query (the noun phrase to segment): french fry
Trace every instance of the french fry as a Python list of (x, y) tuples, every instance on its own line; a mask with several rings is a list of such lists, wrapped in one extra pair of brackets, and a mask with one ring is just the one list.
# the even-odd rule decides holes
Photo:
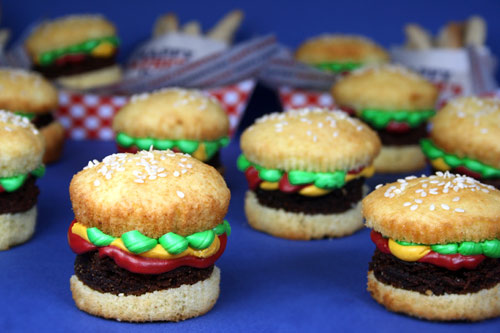
[(231, 43), (234, 36), (235, 31), (237, 30), (241, 23), (243, 19), (244, 13), (240, 10), (233, 10), (225, 16), (207, 33), (207, 37), (214, 39), (223, 41), (229, 43)]
[(437, 37), (436, 42), (436, 47), (447, 48), (459, 48), (463, 47), (464, 24), (460, 22), (451, 22), (444, 26), (440, 31)]
[(406, 47), (411, 49), (418, 50), (424, 50), (432, 48), (432, 39), (429, 33), (420, 26), (416, 24), (407, 24), (405, 27), (405, 32), (407, 40)]
[(184, 24), (181, 30), (183, 33), (191, 35), (200, 35), (201, 33), (201, 27), (198, 21), (191, 21), (185, 24)]
[(10, 36), (10, 31), (6, 29), (0, 29), (0, 50), (4, 48), (7, 43)]
[(464, 44), (467, 46), (480, 46), (485, 44), (487, 28), (487, 24), (483, 18), (479, 16), (473, 16), (468, 19), (466, 23), (465, 30)]
[(173, 13), (167, 13), (167, 14), (160, 16), (156, 21), (153, 31), (153, 36), (156, 37), (167, 33), (172, 32), (178, 31), (178, 27), (179, 25), (177, 16)]

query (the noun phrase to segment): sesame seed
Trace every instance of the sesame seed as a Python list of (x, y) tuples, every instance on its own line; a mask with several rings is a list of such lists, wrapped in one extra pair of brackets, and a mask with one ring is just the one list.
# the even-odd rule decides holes
[(175, 176), (173, 177), (177, 177), (181, 175), (180, 174), (178, 171), (174, 171), (173, 175)]
[(384, 184), (379, 184), (377, 185), (376, 185), (375, 189), (378, 189), (382, 187), (383, 185)]
[(412, 205), (410, 208), (411, 211), (415, 211), (418, 207), (418, 205)]
[(441, 204), (441, 208), (446, 209), (444, 210), (448, 210), (451, 208), (449, 206), (445, 204)]
[(430, 211), (434, 211), (435, 209), (435, 205), (433, 204), (432, 203), (429, 207)]
[(421, 204), (422, 203), (424, 202), (420, 199), (415, 199), (414, 201), (417, 203)]
[(134, 182), (139, 183), (144, 183), (144, 180), (142, 179), (135, 179)]
[(95, 180), (94, 182), (94, 186), (99, 186), (100, 185), (100, 181), (99, 180)]
[(453, 211), (458, 212), (462, 213), (466, 211), (465, 210), (461, 208), (457, 208)]
[(402, 205), (406, 207), (411, 205), (411, 202), (406, 202)]
[(458, 197), (455, 197), (451, 200), (454, 202), (456, 202), (460, 200), (460, 197), (456, 196)]
[(184, 196), (185, 196), (183, 192), (177, 190), (176, 192), (177, 194), (180, 198), (184, 198)]

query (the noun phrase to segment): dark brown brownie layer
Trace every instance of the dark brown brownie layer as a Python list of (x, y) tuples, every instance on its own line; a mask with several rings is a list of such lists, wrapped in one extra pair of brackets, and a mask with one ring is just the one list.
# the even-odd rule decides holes
[(95, 57), (87, 55), (83, 60), (79, 62), (69, 63), (62, 64), (62, 65), (54, 63), (50, 65), (46, 66), (37, 65), (33, 65), (32, 69), (40, 73), (47, 78), (51, 79), (63, 76), (69, 76), (83, 73), (107, 67), (112, 66), (116, 63), (116, 55), (109, 57)]
[(383, 145), (390, 146), (414, 145), (418, 145), (421, 139), (427, 137), (427, 123), (423, 123), (417, 127), (411, 129), (407, 132), (402, 133), (398, 133), (390, 132), (384, 129), (380, 130), (376, 130), (380, 138)]
[(360, 177), (345, 184), (342, 188), (336, 189), (326, 195), (315, 197), (304, 196), (297, 193), (285, 193), (278, 190), (270, 191), (257, 188), (255, 193), (260, 204), (267, 207), (278, 209), (283, 209), (289, 212), (301, 213), (313, 215), (316, 214), (328, 214), (341, 213), (350, 209), (361, 200), (363, 192), (362, 189), (365, 179), (364, 177)]
[(17, 213), (28, 211), (30, 209), (36, 204), (39, 190), (35, 183), (35, 178), (30, 175), (23, 185), (18, 190), (11, 192), (7, 192), (5, 191), (0, 193), (0, 214)]
[(434, 295), (475, 293), (483, 289), (488, 289), (500, 283), (500, 259), (486, 258), (477, 268), (472, 270), (464, 269), (453, 271), (437, 266), (428, 263), (410, 262), (403, 261), (390, 254), (386, 254), (376, 250), (369, 265), (369, 270), (373, 271), (375, 276), (379, 281), (394, 287), (418, 292), (422, 294), (427, 294), (430, 290)]
[(212, 157), (212, 158), (203, 163), (205, 163), (213, 167), (218, 170), (222, 168), (222, 164), (220, 158), (220, 151), (217, 151)]
[(210, 277), (213, 270), (213, 265), (203, 269), (184, 266), (162, 274), (153, 275), (132, 273), (116, 265), (114, 261), (109, 257), (99, 257), (98, 251), (92, 251), (76, 257), (74, 268), (76, 276), (86, 285), (93, 289), (98, 291), (117, 295), (122, 293), (126, 295), (140, 295), (146, 293), (180, 287), (185, 284), (191, 285)]
[(48, 112), (46, 113), (36, 114), (34, 118), (31, 121), (37, 129), (40, 129), (47, 126), (52, 123), (55, 119), (52, 112)]

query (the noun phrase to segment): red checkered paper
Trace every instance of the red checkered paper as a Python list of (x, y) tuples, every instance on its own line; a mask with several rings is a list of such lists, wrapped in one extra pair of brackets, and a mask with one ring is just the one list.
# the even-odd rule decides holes
[(300, 108), (313, 107), (320, 107), (330, 109), (334, 109), (335, 105), (332, 96), (328, 92), (314, 91), (309, 91), (301, 89), (296, 89), (289, 87), (279, 87), (279, 93), (280, 99), (284, 110)]
[[(67, 135), (71, 138), (76, 140), (89, 139), (111, 140), (114, 139), (114, 133), (112, 129), (112, 119), (119, 109), (128, 102), (130, 96), (110, 96), (64, 91), (61, 91), (59, 95), (59, 108), (56, 112), (56, 115), (67, 131)], [(247, 79), (238, 83), (218, 88), (205, 89), (208, 94), (216, 98), (224, 107), (229, 117), (231, 134), (235, 131), (242, 117), (247, 104), (255, 85), (255, 80), (251, 79)]]
[[(278, 88), (280, 100), (284, 110), (311, 107), (318, 107), (330, 109), (335, 109), (336, 107), (333, 98), (329, 92), (321, 91), (314, 91), (294, 88), (286, 86)], [(463, 90), (461, 86), (452, 82), (437, 81), (434, 85), (439, 89), (440, 93), (437, 104), (437, 108), (439, 108), (445, 104), (449, 99), (463, 95)]]

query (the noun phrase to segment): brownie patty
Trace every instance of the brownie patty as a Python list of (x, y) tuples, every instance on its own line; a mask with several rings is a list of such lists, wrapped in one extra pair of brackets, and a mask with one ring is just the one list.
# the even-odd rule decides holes
[(257, 188), (255, 193), (260, 204), (271, 208), (282, 209), (289, 212), (309, 214), (311, 215), (318, 214), (328, 214), (341, 213), (350, 209), (361, 200), (363, 192), (362, 188), (364, 183), (365, 177), (360, 177), (345, 184), (342, 188), (336, 189), (326, 195), (315, 197), (304, 196), (297, 193), (287, 193), (277, 190), (270, 191)]
[(51, 111), (46, 113), (36, 114), (34, 118), (30, 120), (36, 128), (40, 129), (47, 126), (55, 120), (53, 115)]
[(191, 285), (203, 280), (209, 278), (213, 270), (213, 265), (203, 269), (194, 268), (194, 267), (183, 266), (165, 273), (154, 275), (132, 273), (118, 266), (111, 258), (106, 256), (101, 258), (97, 251), (91, 251), (77, 256), (75, 261), (74, 268), (76, 276), (85, 284), (91, 288), (98, 291), (117, 295), (121, 293), (128, 295), (140, 295), (145, 293), (180, 287), (185, 284)]
[(375, 252), (369, 265), (369, 270), (373, 271), (375, 276), (379, 281), (397, 288), (415, 291), (426, 295), (430, 290), (434, 295), (453, 294), (462, 294), (478, 292), (483, 289), (491, 288), (500, 283), (500, 259), (486, 258), (477, 268), (472, 270), (464, 269), (453, 271), (427, 263), (413, 262), (406, 262), (401, 260), (390, 254), (385, 254), (377, 249)]
[(47, 78), (51, 79), (56, 78), (62, 76), (69, 76), (84, 73), (90, 71), (96, 70), (110, 66), (114, 65), (116, 62), (116, 52), (115, 55), (108, 57), (95, 57), (87, 55), (82, 61), (69, 63), (59, 64), (54, 63), (50, 65), (46, 66), (36, 65), (38, 64), (33, 65), (32, 69), (40, 73)]
[(35, 178), (30, 175), (23, 185), (18, 190), (11, 192), (5, 191), (0, 193), (0, 214), (17, 213), (28, 211), (30, 209), (36, 204), (39, 190), (35, 183)]
[(204, 163), (209, 165), (219, 170), (222, 166), (222, 164), (220, 158), (220, 151), (217, 151), (212, 157), (212, 158), (204, 162)]
[(411, 129), (407, 132), (401, 133), (390, 132), (384, 129), (378, 130), (375, 129), (380, 138), (383, 145), (390, 146), (416, 145), (418, 145), (421, 139), (427, 137), (427, 124), (426, 122), (416, 127)]

